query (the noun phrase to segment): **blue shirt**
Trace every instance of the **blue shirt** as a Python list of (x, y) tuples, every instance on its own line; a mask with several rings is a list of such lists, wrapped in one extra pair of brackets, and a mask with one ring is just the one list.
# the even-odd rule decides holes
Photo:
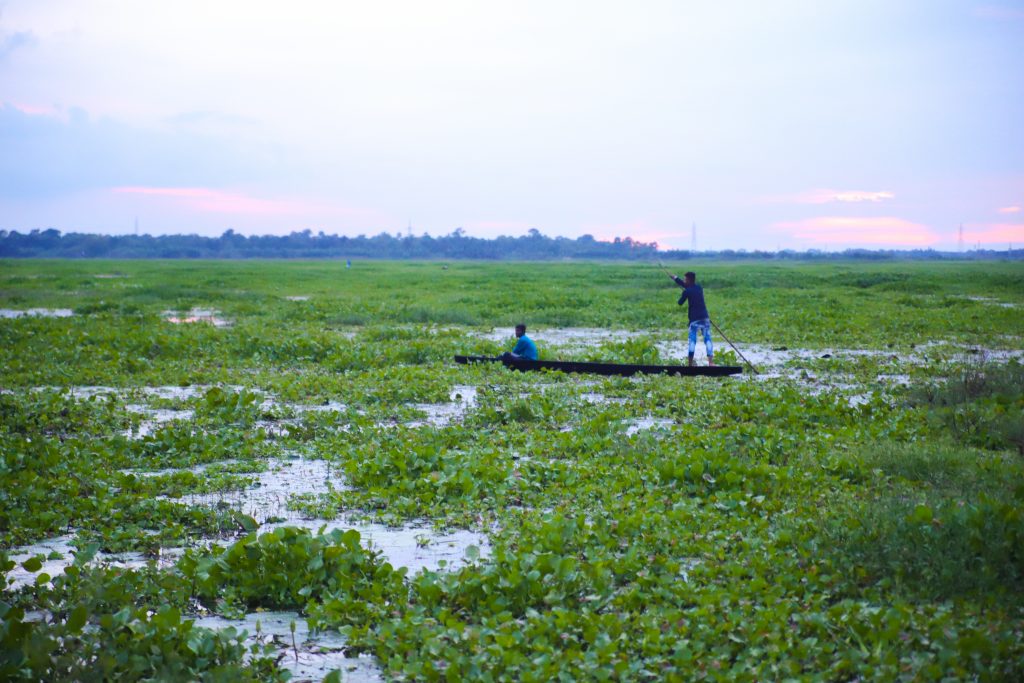
[(512, 352), (515, 355), (530, 360), (538, 360), (538, 352), (535, 343), (525, 334), (519, 338)]
[(709, 319), (710, 317), (705, 304), (703, 290), (701, 286), (696, 283), (688, 287), (684, 284), (683, 279), (674, 278), (677, 283), (684, 288), (677, 304), (681, 305), (685, 302), (688, 302), (688, 312), (689, 322)]

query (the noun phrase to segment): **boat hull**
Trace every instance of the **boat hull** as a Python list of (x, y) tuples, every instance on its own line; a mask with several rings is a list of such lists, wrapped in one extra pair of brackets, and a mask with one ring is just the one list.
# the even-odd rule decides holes
[(569, 373), (580, 373), (610, 376), (632, 376), (638, 374), (666, 374), (684, 376), (725, 376), (742, 373), (742, 366), (678, 366), (664, 365), (618, 364), (593, 362), (528, 360), (522, 359), (506, 359), (483, 356), (471, 356), (455, 355), (455, 362), (462, 364), (492, 362), (502, 363), (507, 367), (521, 371), (556, 370)]

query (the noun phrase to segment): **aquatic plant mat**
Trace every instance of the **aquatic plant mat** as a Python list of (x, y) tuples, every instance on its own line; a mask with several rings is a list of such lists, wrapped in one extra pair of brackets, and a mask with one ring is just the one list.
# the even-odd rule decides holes
[[(686, 359), (685, 315), (663, 273), (637, 265), (373, 263), (2, 261), (0, 276), (0, 680), (624, 680), (1021, 680), (1024, 668), (1024, 269), (1014, 264), (675, 264), (698, 273), (715, 320), (759, 371), (726, 378), (649, 375), (619, 377), (512, 371), (499, 364), (456, 365), (454, 354), (495, 356), (513, 346), (512, 325), (525, 320), (545, 359), (676, 366)], [(717, 337), (715, 362), (742, 364)]]

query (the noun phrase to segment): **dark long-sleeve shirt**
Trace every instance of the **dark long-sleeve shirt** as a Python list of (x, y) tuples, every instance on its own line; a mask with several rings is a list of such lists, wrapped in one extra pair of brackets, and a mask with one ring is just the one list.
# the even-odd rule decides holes
[(696, 283), (688, 287), (686, 286), (681, 278), (675, 277), (674, 279), (677, 284), (683, 287), (683, 291), (677, 304), (681, 305), (685, 302), (688, 302), (688, 312), (689, 322), (708, 319), (710, 318), (705, 302), (702, 287)]

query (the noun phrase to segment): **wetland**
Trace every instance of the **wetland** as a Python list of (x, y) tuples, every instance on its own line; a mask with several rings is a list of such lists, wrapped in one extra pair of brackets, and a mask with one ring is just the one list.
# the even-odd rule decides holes
[[(731, 378), (647, 376), (628, 378), (513, 372), (498, 364), (456, 366), (453, 354), (496, 355), (513, 345), (512, 325), (525, 321), (544, 359), (666, 364), (686, 359), (685, 316), (674, 285), (650, 264), (362, 262), (0, 260), (0, 650), (0, 679), (379, 680), (1020, 680), (1024, 672), (1024, 269), (1019, 263), (684, 263), (669, 267), (698, 272), (712, 317), (756, 370)], [(720, 335), (714, 334), (718, 364), (745, 365)]]

